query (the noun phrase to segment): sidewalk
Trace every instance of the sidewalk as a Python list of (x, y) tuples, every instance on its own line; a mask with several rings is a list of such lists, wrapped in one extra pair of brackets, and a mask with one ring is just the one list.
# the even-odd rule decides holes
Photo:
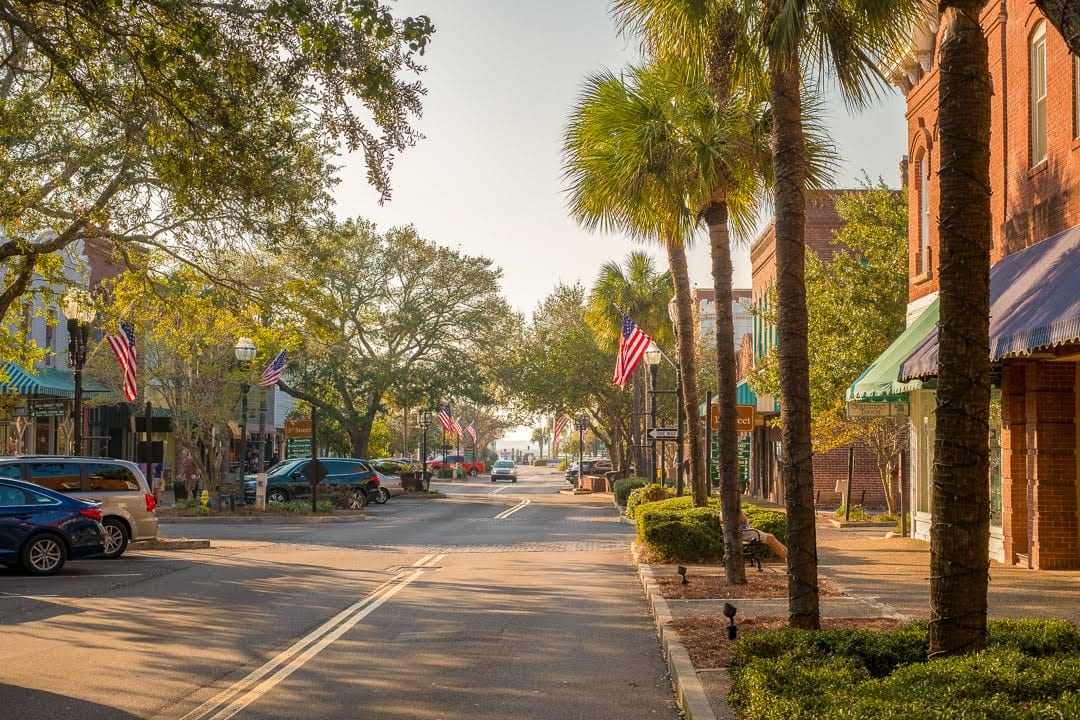
[[(822, 518), (817, 527), (819, 576), (839, 585), (845, 597), (821, 598), (822, 618), (862, 618), (929, 619), (929, 544), (912, 538), (884, 538), (881, 529), (837, 529)], [(673, 565), (642, 566), (639, 573), (655, 618), (676, 691), (688, 720), (715, 720), (735, 717), (725, 701), (728, 682), (726, 669), (694, 668), (680, 640), (669, 624), (674, 617), (718, 616), (724, 599), (691, 601), (662, 599), (653, 577), (676, 572)], [(1075, 602), (1080, 586), (1080, 571), (1036, 571), (991, 563), (987, 610), (991, 618), (1040, 617), (1066, 619), (1080, 625), (1080, 603)], [(753, 599), (727, 598), (739, 607), (739, 616), (787, 616), (787, 598)], [(783, 565), (773, 565), (766, 569), (783, 573)], [(722, 566), (710, 566), (709, 571), (722, 573)]]

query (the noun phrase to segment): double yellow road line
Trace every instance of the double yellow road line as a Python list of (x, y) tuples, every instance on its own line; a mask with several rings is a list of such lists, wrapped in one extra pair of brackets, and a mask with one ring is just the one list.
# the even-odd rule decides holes
[(345, 609), (254, 671), (183, 716), (180, 720), (228, 720), (271, 690), (388, 600), (431, 569), (444, 558), (446, 554), (431, 555), (422, 558), (413, 565), (402, 569), (392, 578), (381, 585), (362, 599)]

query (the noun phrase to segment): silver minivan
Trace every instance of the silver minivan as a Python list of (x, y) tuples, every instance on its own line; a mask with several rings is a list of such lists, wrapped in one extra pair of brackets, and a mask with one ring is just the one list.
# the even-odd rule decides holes
[(0, 458), (0, 476), (25, 480), (53, 490), (82, 499), (100, 502), (105, 533), (105, 558), (117, 558), (122, 555), (131, 541), (155, 540), (158, 534), (159, 521), (155, 513), (155, 500), (146, 479), (138, 467), (130, 462), (108, 458), (57, 456), (18, 456)]

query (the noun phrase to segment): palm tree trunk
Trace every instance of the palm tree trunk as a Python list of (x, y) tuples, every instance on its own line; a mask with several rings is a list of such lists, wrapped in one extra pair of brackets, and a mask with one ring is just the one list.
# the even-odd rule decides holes
[(790, 57), (769, 57), (770, 99), (774, 113), (773, 156), (775, 180), (775, 247), (778, 305), (778, 352), (781, 405), (781, 480), (784, 486), (788, 521), (789, 624), (795, 628), (818, 629), (820, 622), (813, 485), (808, 346), (808, 328), (805, 282), (805, 247), (804, 243), (806, 166), (805, 145), (802, 127), (801, 76), (797, 54), (793, 52)]
[(985, 0), (943, 0), (943, 41), (940, 48), (939, 123), (940, 141), (939, 256), (940, 290), (939, 365), (936, 418), (937, 422), (932, 499), (930, 656), (973, 653), (986, 647), (989, 520), (988, 444), (990, 391), (989, 342), (989, 279), (991, 223), (989, 160), (991, 83), (988, 67), (988, 45), (978, 19)]
[(740, 525), (741, 503), (738, 478), (738, 440), (736, 424), (736, 368), (732, 306), (732, 266), (730, 242), (727, 225), (728, 215), (726, 201), (711, 203), (703, 215), (709, 231), (713, 286), (715, 295), (715, 339), (717, 351), (717, 401), (719, 406), (718, 453), (718, 468), (723, 517), (726, 580), (730, 583), (741, 584), (746, 582), (745, 564), (741, 549), (741, 529)]
[(677, 316), (679, 361), (683, 384), (684, 415), (686, 424), (685, 435), (689, 443), (690, 476), (695, 507), (705, 507), (708, 501), (708, 480), (705, 476), (703, 446), (698, 407), (695, 339), (692, 299), (685, 249), (680, 243), (668, 242), (666, 247), (674, 288)]

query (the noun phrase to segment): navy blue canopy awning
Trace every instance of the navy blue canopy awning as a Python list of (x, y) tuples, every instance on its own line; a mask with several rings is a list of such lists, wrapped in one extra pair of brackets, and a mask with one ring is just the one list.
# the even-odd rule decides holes
[[(1036, 244), (1007, 256), (994, 265), (990, 272), (990, 360), (995, 361), (1061, 345), (1080, 342), (1080, 226), (1076, 226)], [(925, 379), (937, 375), (938, 357), (938, 335), (936, 327), (900, 365), (899, 380)]]

